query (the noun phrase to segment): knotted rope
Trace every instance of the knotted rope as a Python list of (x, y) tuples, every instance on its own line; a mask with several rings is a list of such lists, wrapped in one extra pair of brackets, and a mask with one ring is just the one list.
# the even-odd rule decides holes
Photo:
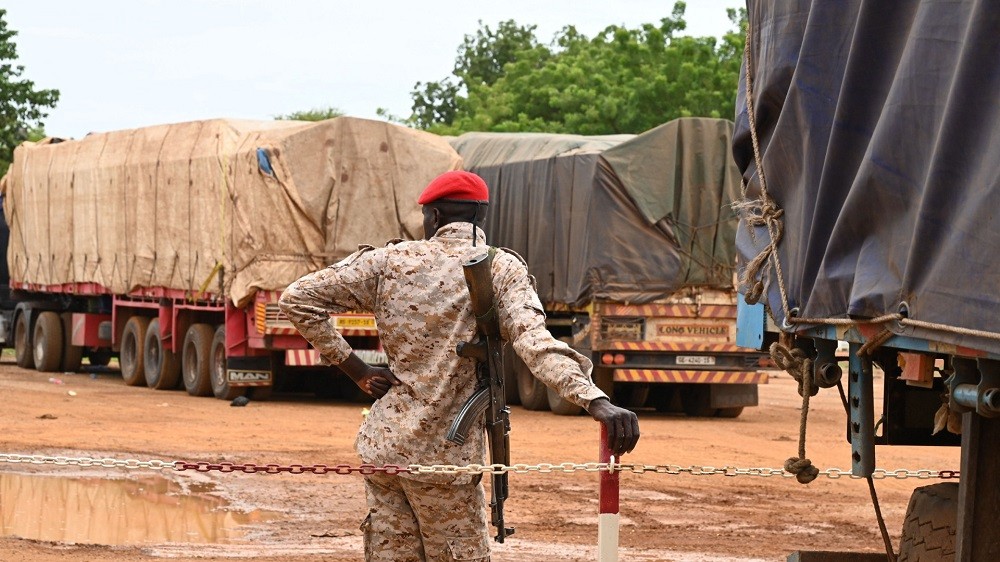
[(802, 349), (792, 348), (780, 342), (774, 342), (770, 348), (770, 354), (776, 365), (790, 374), (800, 386), (798, 390), (802, 398), (798, 452), (798, 457), (791, 457), (785, 461), (784, 466), (786, 471), (796, 476), (796, 480), (802, 484), (808, 484), (817, 477), (819, 471), (806, 456), (806, 431), (810, 397), (818, 392), (818, 388), (813, 384), (813, 362)]

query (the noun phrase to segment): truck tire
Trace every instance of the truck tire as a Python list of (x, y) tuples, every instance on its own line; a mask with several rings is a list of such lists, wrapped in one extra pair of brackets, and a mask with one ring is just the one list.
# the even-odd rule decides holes
[(101, 367), (107, 366), (112, 358), (113, 352), (109, 349), (102, 348), (100, 349), (92, 349), (85, 354), (90, 366)]
[(240, 387), (231, 387), (228, 382), (226, 360), (226, 342), (225, 325), (220, 325), (216, 329), (212, 342), (210, 354), (211, 359), (210, 366), (210, 375), (213, 395), (218, 399), (230, 401), (239, 396), (245, 395), (247, 389)]
[(520, 398), (518, 392), (516, 370), (515, 365), (523, 362), (513, 349), (512, 345), (508, 344), (504, 348), (503, 364), (504, 370), (504, 379), (505, 399), (507, 405), (520, 405)]
[(629, 382), (615, 384), (614, 389), (614, 400), (617, 406), (628, 408), (640, 408), (644, 406), (650, 394), (650, 385), (645, 383), (639, 383)]
[(210, 374), (210, 359), (212, 342), (214, 335), (214, 330), (212, 326), (202, 323), (191, 325), (187, 331), (182, 348), (182, 364), (181, 368), (184, 387), (191, 396), (208, 396), (212, 394), (212, 388)]
[(33, 358), (36, 369), (43, 372), (54, 372), (59, 370), (62, 361), (63, 335), (62, 322), (58, 313), (50, 311), (43, 311), (38, 315), (33, 332)]
[(26, 369), (33, 369), (35, 365), (34, 362), (34, 354), (30, 330), (26, 313), (22, 312), (17, 315), (15, 323), (14, 336), (14, 342), (16, 363), (18, 367)]
[(143, 347), (144, 363), (144, 373), (147, 386), (159, 390), (164, 390), (177, 388), (180, 377), (180, 366), (175, 353), (166, 349), (160, 335), (160, 324), (158, 318), (154, 318), (150, 322), (146, 331)]
[[(127, 386), (146, 386), (143, 348), (145, 337), (149, 323), (149, 318), (142, 316), (132, 316), (127, 321), (123, 331), (119, 355), (119, 361), (122, 378)], [(93, 365), (93, 354), (89, 358)]]
[(710, 407), (711, 397), (709, 385), (701, 384), (686, 384), (680, 388), (680, 394), (683, 411), (687, 416), (694, 417), (713, 417), (717, 414), (717, 409)]
[(565, 399), (552, 389), (546, 386), (547, 403), (550, 409), (554, 414), (564, 416), (575, 416), (583, 412), (583, 408)]
[(72, 345), (72, 319), (73, 315), (70, 311), (60, 314), (63, 331), (63, 352), (61, 364), (61, 370), (64, 372), (79, 372), (82, 363), (83, 351), (83, 347)]
[(722, 418), (728, 418), (732, 419), (737, 418), (743, 413), (744, 407), (740, 406), (741, 407), (735, 407), (719, 408), (717, 411), (716, 416)]
[(658, 413), (677, 413), (682, 411), (680, 404), (680, 398), (678, 390), (674, 384), (662, 383), (661, 384), (651, 385), (650, 394), (648, 400), (648, 404), (655, 408)]
[(546, 385), (534, 376), (526, 364), (520, 362), (515, 364), (515, 369), (517, 381), (517, 388), (520, 401), (522, 406), (527, 410), (540, 411), (548, 409), (548, 398)]
[(592, 373), (592, 379), (595, 385), (608, 396), (610, 400), (614, 401), (614, 387), (613, 370), (608, 368), (595, 366)]
[(955, 560), (958, 496), (959, 484), (948, 482), (915, 488), (911, 495), (903, 525), (897, 562), (921, 562), (945, 560)]

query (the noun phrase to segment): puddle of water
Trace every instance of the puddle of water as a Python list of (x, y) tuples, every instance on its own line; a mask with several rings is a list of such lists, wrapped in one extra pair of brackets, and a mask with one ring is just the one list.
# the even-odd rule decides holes
[(187, 492), (177, 483), (157, 475), (125, 480), (115, 480), (99, 478), (72, 478), (59, 476), (0, 473), (0, 535), (55, 542), (112, 545), (129, 545), (171, 542), (196, 543), (231, 543), (243, 537), (240, 526), (274, 520), (279, 514), (257, 510), (246, 512), (226, 511), (227, 501), (207, 494), (214, 485), (193, 485)]

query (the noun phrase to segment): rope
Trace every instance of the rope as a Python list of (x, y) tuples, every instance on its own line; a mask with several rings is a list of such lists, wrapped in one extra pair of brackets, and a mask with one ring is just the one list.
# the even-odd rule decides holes
[(979, 337), (996, 340), (1000, 340), (1000, 333), (951, 326), (905, 318), (900, 320), (900, 324), (933, 330), (945, 331), (967, 336)]
[[(762, 271), (764, 264), (770, 262), (775, 270), (780, 292), (784, 316), (789, 317), (787, 292), (784, 282), (783, 273), (777, 250), (777, 246), (783, 236), (783, 225), (780, 219), (783, 213), (768, 192), (756, 124), (753, 97), (751, 62), (752, 26), (748, 25), (744, 53), (746, 68), (745, 76), (747, 113), (757, 175), (760, 183), (760, 199), (755, 202), (745, 202), (737, 207), (745, 211), (751, 232), (753, 227), (766, 226), (770, 239), (768, 245), (747, 265), (741, 278), (741, 284), (750, 287), (745, 297), (747, 304), (756, 304), (760, 299), (765, 289)], [(744, 186), (744, 200), (746, 195)]]
[(866, 357), (870, 356), (881, 346), (894, 336), (893, 332), (887, 328), (884, 329), (869, 339), (858, 349), (857, 353), (859, 357)]
[(799, 384), (799, 392), (803, 399), (801, 412), (798, 453), (798, 457), (791, 457), (785, 461), (784, 467), (787, 472), (795, 475), (798, 482), (806, 485), (814, 480), (820, 472), (806, 456), (806, 432), (810, 397), (819, 391), (812, 383), (813, 363), (803, 350), (789, 347), (779, 342), (774, 342), (770, 348), (770, 354), (776, 365), (789, 373)]
[(873, 503), (881, 536), (885, 546), (888, 562), (896, 562), (897, 559), (892, 546), (891, 540), (888, 534), (883, 516), (880, 507), (874, 484), (873, 478), (870, 476), (866, 478)]

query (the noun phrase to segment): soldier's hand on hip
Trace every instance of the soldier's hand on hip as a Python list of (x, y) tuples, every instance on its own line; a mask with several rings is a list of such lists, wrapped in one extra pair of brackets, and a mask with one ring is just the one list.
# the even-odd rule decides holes
[(607, 428), (608, 444), (609, 448), (617, 457), (634, 449), (640, 436), (637, 414), (629, 410), (615, 406), (606, 398), (599, 398), (591, 401), (587, 412), (596, 420), (604, 424)]
[(402, 384), (387, 367), (375, 367), (367, 364), (352, 352), (350, 356), (342, 363), (338, 367), (344, 372), (365, 392), (377, 399), (382, 397), (393, 387)]
[(375, 398), (378, 399), (384, 396), (394, 386), (402, 384), (389, 369), (385, 367), (370, 367), (369, 371), (363, 377), (359, 385), (363, 390)]

